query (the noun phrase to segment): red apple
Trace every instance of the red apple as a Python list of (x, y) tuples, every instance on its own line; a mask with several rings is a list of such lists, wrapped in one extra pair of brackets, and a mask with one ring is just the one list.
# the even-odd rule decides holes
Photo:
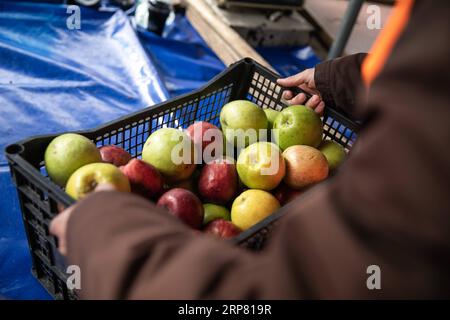
[(198, 186), (198, 191), (201, 197), (207, 202), (218, 204), (225, 204), (233, 199), (237, 193), (238, 189), (238, 177), (234, 160), (227, 158), (221, 158), (205, 165), (201, 171)]
[(179, 188), (175, 188), (168, 191), (161, 196), (157, 203), (157, 206), (164, 207), (172, 214), (180, 219), (185, 223), (195, 229), (199, 229), (201, 228), (204, 216), (204, 211), (203, 206), (201, 202), (196, 195), (189, 191), (185, 189)]
[(291, 188), (282, 182), (277, 188), (272, 191), (274, 195), (280, 203), (282, 205), (284, 205), (293, 200), (304, 192), (297, 190)]
[(191, 176), (187, 179), (175, 182), (170, 183), (170, 181), (166, 181), (166, 189), (169, 190), (175, 188), (182, 188), (190, 191), (194, 193), (195, 194), (197, 194), (197, 189), (198, 179), (200, 175), (200, 170), (196, 169)]
[(232, 238), (236, 236), (241, 232), (238, 227), (237, 227), (232, 223), (229, 221), (222, 219), (216, 219), (207, 224), (204, 230), (205, 233), (213, 234), (223, 239), (227, 239)]
[(169, 189), (178, 188), (180, 188), (188, 190), (194, 193), (196, 192), (196, 184), (195, 180), (191, 179), (186, 179), (169, 185)]
[(209, 144), (214, 142), (216, 140), (212, 137), (205, 137), (205, 135), (206, 131), (211, 129), (215, 130), (222, 135), (220, 129), (214, 125), (208, 122), (203, 121), (199, 121), (189, 126), (186, 130), (187, 135), (192, 139), (195, 145), (200, 146), (201, 146), (202, 156), (204, 150)]
[(149, 164), (141, 160), (137, 159), (132, 159), (127, 165), (120, 167), (121, 171), (127, 176), (130, 182), (132, 192), (140, 195), (149, 199), (156, 199), (163, 191), (163, 180), (162, 175), (158, 172), (156, 168)]
[(106, 163), (110, 163), (115, 165), (118, 167), (125, 165), (130, 161), (132, 157), (131, 156), (128, 152), (121, 148), (117, 146), (113, 145), (105, 145), (107, 146), (102, 146), (99, 150), (101, 155), (102, 161)]

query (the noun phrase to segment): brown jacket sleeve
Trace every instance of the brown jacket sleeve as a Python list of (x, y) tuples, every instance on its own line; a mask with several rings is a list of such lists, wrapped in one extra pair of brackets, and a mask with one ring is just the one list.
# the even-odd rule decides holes
[[(73, 213), (68, 226), (68, 258), (70, 263), (80, 265), (82, 274), (82, 297), (93, 298), (367, 298), (450, 297), (450, 165), (450, 106), (449, 32), (447, 16), (450, 2), (417, 1), (410, 22), (383, 71), (374, 82), (367, 98), (360, 105), (366, 122), (352, 153), (338, 174), (328, 181), (315, 187), (287, 206), (288, 213), (275, 231), (266, 249), (259, 253), (252, 253), (206, 236), (194, 233), (178, 221), (148, 202), (133, 195), (114, 193), (95, 194), (82, 201)], [(368, 265), (378, 265), (381, 270), (381, 290), (369, 290), (366, 285)]]
[(357, 93), (362, 89), (363, 84), (361, 74), (361, 65), (367, 54), (363, 53), (360, 53), (322, 62), (316, 65), (314, 78), (316, 86), (319, 91), (326, 106), (332, 107), (340, 110), (354, 118), (358, 118), (357, 110), (355, 110), (357, 97)]

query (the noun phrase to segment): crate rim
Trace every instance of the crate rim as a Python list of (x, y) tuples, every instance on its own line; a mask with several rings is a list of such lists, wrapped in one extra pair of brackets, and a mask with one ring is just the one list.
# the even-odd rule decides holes
[[(93, 128), (79, 130), (59, 132), (40, 135), (34, 135), (10, 144), (3, 149), (7, 159), (15, 157), (24, 151), (25, 145), (35, 140), (42, 139), (47, 139), (67, 133), (74, 133), (86, 135), (92, 135), (96, 132), (104, 130), (112, 125), (125, 120), (129, 120), (151, 110), (158, 108), (165, 104), (175, 102), (184, 103), (182, 101), (189, 98), (192, 94), (197, 94), (203, 91), (222, 77), (229, 72), (237, 68), (241, 64), (243, 63), (249, 66), (257, 66), (263, 69), (272, 76), (278, 79), (280, 75), (262, 65), (256, 61), (249, 57), (247, 57), (233, 63), (227, 68), (226, 68), (210, 80), (195, 90), (166, 100), (122, 116), (104, 123)], [(285, 88), (288, 90), (294, 91), (295, 94), (302, 92), (299, 88), (295, 87), (293, 88)], [(352, 121), (344, 114), (340, 113), (339, 116), (351, 123)], [(326, 108), (328, 113), (336, 114), (336, 111), (330, 108)], [(355, 127), (351, 129), (355, 132), (357, 132), (359, 128)], [(15, 152), (10, 152), (11, 148), (13, 150), (19, 149)], [(309, 94), (303, 92), (310, 98)]]

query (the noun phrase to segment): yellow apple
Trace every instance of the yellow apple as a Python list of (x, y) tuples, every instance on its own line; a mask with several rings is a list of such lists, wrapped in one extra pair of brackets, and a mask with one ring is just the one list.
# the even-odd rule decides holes
[(99, 184), (111, 184), (119, 191), (130, 192), (130, 186), (128, 178), (121, 172), (121, 170), (112, 164), (106, 163), (91, 163), (80, 168), (71, 175), (66, 186), (66, 193), (77, 200), (80, 199), (90, 192), (94, 191)]
[(231, 211), (231, 220), (236, 226), (242, 230), (246, 230), (261, 221), (265, 218), (273, 213), (281, 207), (277, 199), (271, 194), (262, 190), (251, 189), (246, 191), (245, 191), (234, 200)]

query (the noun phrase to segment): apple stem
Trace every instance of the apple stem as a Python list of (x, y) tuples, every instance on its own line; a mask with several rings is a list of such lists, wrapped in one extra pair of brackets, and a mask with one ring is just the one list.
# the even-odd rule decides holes
[(98, 184), (94, 179), (89, 185), (89, 190), (88, 192), (94, 191), (98, 185)]

